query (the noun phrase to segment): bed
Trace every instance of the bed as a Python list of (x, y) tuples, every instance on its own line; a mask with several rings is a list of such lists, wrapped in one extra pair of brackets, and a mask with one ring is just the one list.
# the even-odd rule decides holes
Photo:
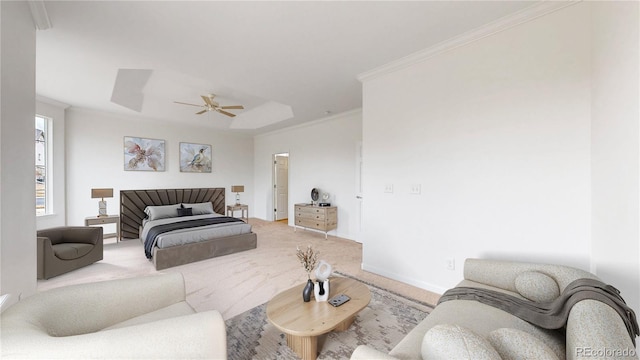
[[(144, 242), (143, 234), (147, 235), (150, 230), (144, 226), (172, 223), (171, 217), (180, 217), (176, 221), (185, 220), (190, 221), (216, 217), (225, 218), (225, 188), (193, 188), (189, 189), (120, 190), (120, 238), (124, 240), (129, 239), (139, 239)], [(216, 226), (222, 229), (212, 229), (216, 225), (177, 230), (179, 233), (190, 233), (184, 238), (185, 234), (177, 235), (174, 229), (157, 236), (156, 245), (148, 248), (153, 265), (158, 270), (257, 248), (257, 235), (251, 231), (251, 226), (240, 220), (234, 221), (230, 219), (220, 221), (224, 224)], [(182, 216), (157, 216), (172, 208), (190, 209), (181, 211)], [(210, 208), (213, 214), (208, 214)]]

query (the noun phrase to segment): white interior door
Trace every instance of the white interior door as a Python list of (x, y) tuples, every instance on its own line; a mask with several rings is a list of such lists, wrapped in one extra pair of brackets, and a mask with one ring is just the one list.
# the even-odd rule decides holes
[(363, 200), (362, 181), (363, 161), (362, 146), (362, 142), (358, 142), (356, 145), (356, 170), (355, 199), (356, 203), (355, 210), (355, 222), (356, 226), (355, 239), (358, 242), (363, 243), (362, 232), (362, 218)]
[(276, 154), (274, 157), (274, 221), (288, 219), (288, 174), (289, 158), (288, 154)]

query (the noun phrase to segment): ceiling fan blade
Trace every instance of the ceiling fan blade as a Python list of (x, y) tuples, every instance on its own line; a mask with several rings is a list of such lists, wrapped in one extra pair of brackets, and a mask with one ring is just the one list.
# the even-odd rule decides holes
[(235, 117), (236, 115), (225, 111), (220, 109), (217, 109), (215, 110), (223, 114), (231, 117)]
[(204, 100), (206, 104), (212, 107), (214, 107), (214, 104), (212, 103), (212, 99), (216, 96), (212, 94), (213, 95), (207, 96), (201, 95), (202, 99)]
[(207, 109), (200, 111), (195, 114), (198, 114), (199, 115), (204, 113), (208, 111)]
[(225, 106), (219, 107), (222, 109), (243, 109), (245, 108), (241, 105), (235, 105), (233, 106)]
[(186, 105), (201, 107), (203, 107), (203, 105), (199, 105), (187, 103), (174, 101), (174, 103)]

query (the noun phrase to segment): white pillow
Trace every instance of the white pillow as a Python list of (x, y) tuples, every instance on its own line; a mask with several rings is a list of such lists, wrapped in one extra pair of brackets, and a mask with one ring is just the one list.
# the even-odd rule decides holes
[(520, 295), (532, 301), (539, 302), (549, 302), (554, 300), (560, 296), (559, 286), (554, 279), (543, 273), (535, 271), (527, 271), (518, 275), (515, 280), (515, 286)]
[(491, 344), (498, 352), (502, 359), (507, 360), (524, 360), (528, 359), (537, 360), (558, 360), (558, 356), (541, 340), (533, 335), (521, 330), (512, 328), (500, 328), (489, 333), (488, 339)]
[(495, 360), (499, 360), (500, 356), (487, 340), (470, 330), (461, 326), (453, 324), (439, 324), (430, 329), (425, 335), (422, 342), (421, 353), (423, 359), (439, 359), (446, 360), (452, 359)]
[(144, 211), (147, 214), (148, 220), (156, 220), (166, 218), (178, 217), (177, 208), (181, 206), (178, 203), (173, 205), (155, 206), (147, 206)]
[(195, 203), (191, 204), (185, 203), (181, 204), (186, 208), (192, 208), (192, 215), (214, 214), (213, 206), (211, 202), (206, 202), (204, 203)]

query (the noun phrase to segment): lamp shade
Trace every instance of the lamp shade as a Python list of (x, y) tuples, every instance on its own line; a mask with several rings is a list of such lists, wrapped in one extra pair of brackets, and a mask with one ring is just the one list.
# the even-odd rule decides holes
[(244, 186), (242, 185), (235, 185), (231, 187), (231, 192), (240, 193), (240, 192), (244, 192)]
[(94, 189), (91, 189), (91, 198), (112, 198), (113, 196), (113, 188), (98, 188)]

